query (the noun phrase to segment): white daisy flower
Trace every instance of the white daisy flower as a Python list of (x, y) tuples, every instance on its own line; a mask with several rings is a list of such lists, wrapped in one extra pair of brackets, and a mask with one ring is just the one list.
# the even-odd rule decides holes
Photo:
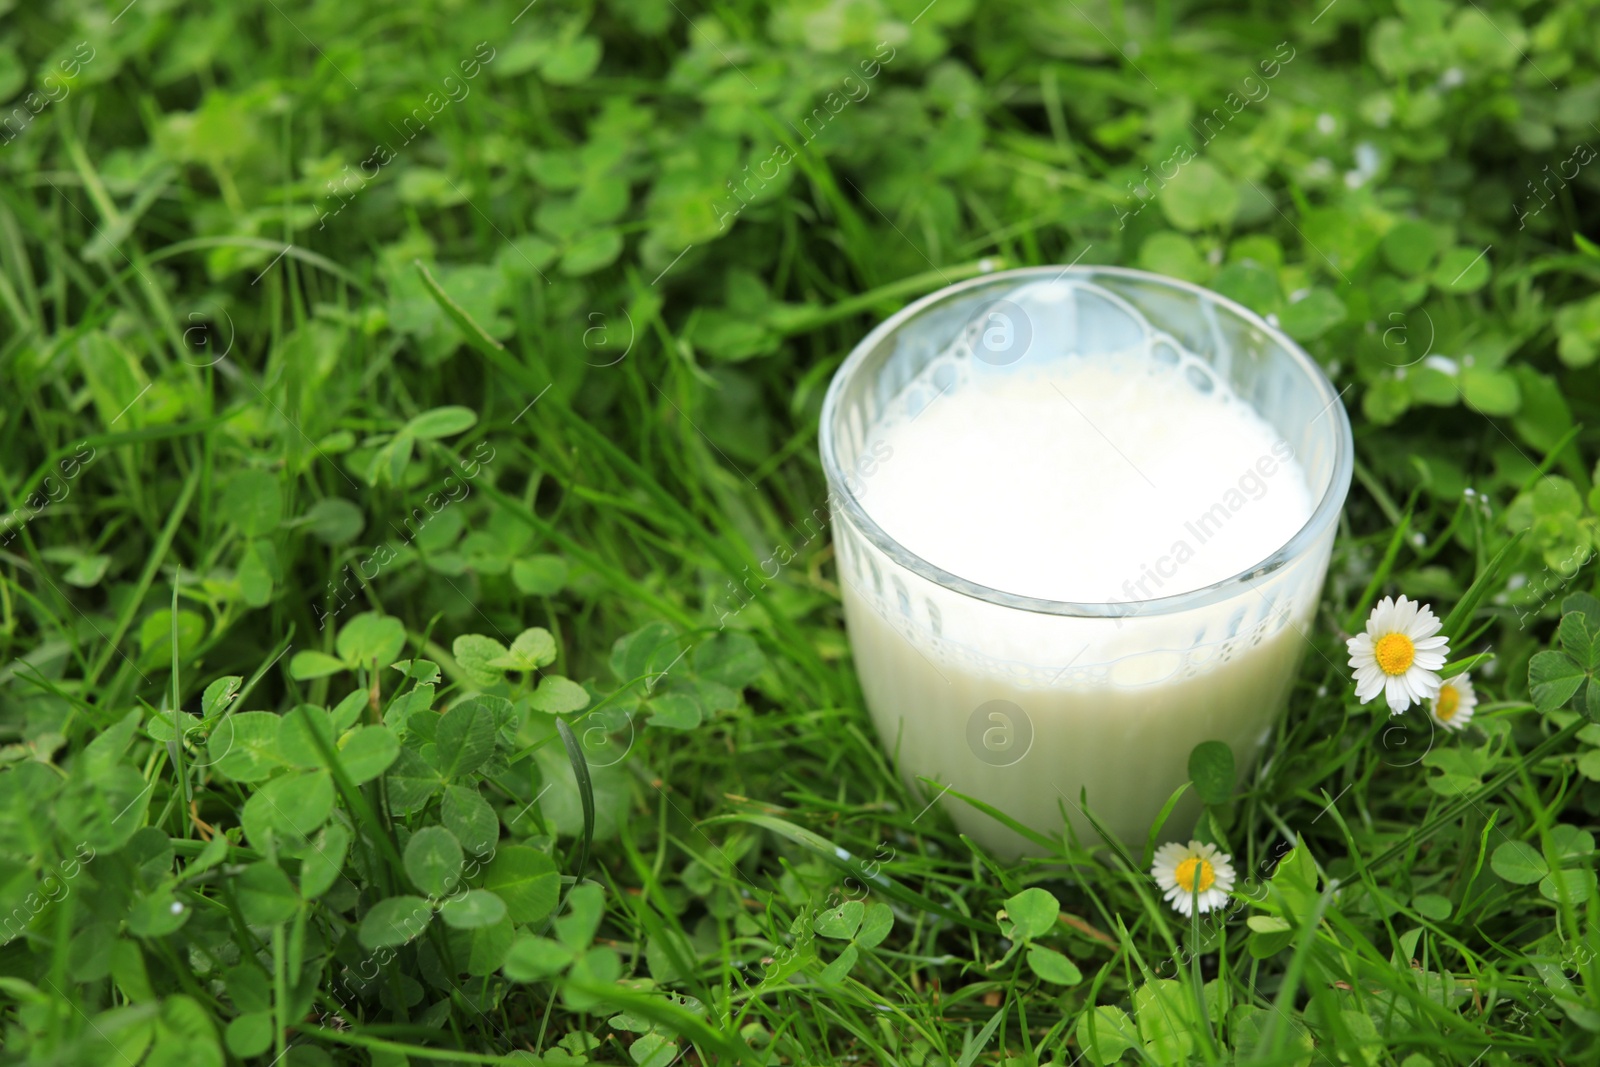
[(1413, 703), (1436, 697), (1442, 681), (1437, 673), (1448, 657), (1448, 638), (1437, 634), (1443, 625), (1429, 607), (1407, 599), (1403, 594), (1397, 602), (1387, 596), (1375, 606), (1368, 619), (1365, 632), (1347, 640), (1349, 666), (1353, 668), (1357, 695), (1363, 705), (1383, 692), (1393, 714), (1400, 714)]
[(1186, 916), (1191, 915), (1198, 895), (1198, 910), (1203, 913), (1220, 907), (1227, 902), (1236, 877), (1230, 857), (1211, 844), (1191, 840), (1188, 844), (1170, 843), (1164, 845), (1155, 852), (1151, 873), (1164, 891), (1164, 897), (1177, 911)]
[(1472, 719), (1477, 700), (1469, 673), (1463, 673), (1441, 683), (1438, 694), (1431, 703), (1430, 713), (1435, 723), (1448, 730), (1459, 731), (1465, 729)]

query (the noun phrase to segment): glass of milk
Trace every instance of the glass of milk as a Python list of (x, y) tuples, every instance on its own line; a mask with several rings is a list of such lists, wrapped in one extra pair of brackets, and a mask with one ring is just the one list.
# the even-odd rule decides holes
[[(1069, 821), (1082, 843), (1099, 845), (1084, 808), (1125, 843), (1141, 848), (1166, 799), (1187, 780), (1188, 754), (1202, 741), (1230, 744), (1242, 774), (1254, 763), (1284, 709), (1309, 633), (1352, 468), (1352, 434), (1339, 396), (1313, 360), (1278, 329), (1235, 302), (1191, 284), (1125, 268), (1048, 266), (998, 273), (951, 286), (907, 306), (860, 341), (832, 380), (821, 415), (820, 448), (829, 487), (841, 591), (857, 670), (881, 741), (901, 774), (931, 802), (947, 787), (981, 800), (1046, 835), (1059, 836)], [(958, 828), (1002, 857), (1038, 852), (1027, 839), (963, 802), (943, 801)], [(1191, 790), (1164, 826), (1162, 839), (1186, 838), (1200, 810)]]

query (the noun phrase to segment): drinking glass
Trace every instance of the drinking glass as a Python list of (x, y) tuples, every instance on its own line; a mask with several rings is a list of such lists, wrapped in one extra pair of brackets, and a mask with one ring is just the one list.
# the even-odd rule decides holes
[[(1046, 836), (1061, 835), (1065, 822), (1086, 845), (1101, 844), (1088, 815), (1137, 851), (1169, 798), (1188, 778), (1188, 757), (1196, 744), (1215, 739), (1231, 746), (1241, 776), (1254, 764), (1282, 714), (1305, 646), (1352, 471), (1352, 433), (1339, 396), (1315, 362), (1275, 325), (1221, 295), (1182, 281), (1130, 269), (1084, 266), (1027, 268), (981, 276), (925, 296), (882, 323), (857, 345), (831, 381), (821, 414), (820, 449), (829, 489), (838, 571), (854, 662), (880, 739), (900, 774), (929, 802), (938, 796), (960, 830), (1003, 858), (1040, 853), (1039, 845), (946, 791), (971, 796)], [(1094, 604), (1041, 599), (968, 581), (909, 551), (873, 520), (872, 481), (897, 460), (872, 431), (885, 418), (914, 418), (956, 380), (952, 354), (979, 362), (986, 373), (1048, 368), (1053, 361), (1114, 358), (1141, 349), (1174, 364), (1182, 350), (1199, 358), (1184, 371), (1203, 392), (1223, 381), (1286, 441), (1306, 478), (1314, 510), (1303, 526), (1271, 554), (1231, 577), (1190, 591)], [(1191, 788), (1165, 822), (1161, 839), (1186, 839), (1201, 809)], [(1008, 552), (1006, 530), (999, 529), (991, 551)], [(1250, 522), (1248, 506), (1226, 521)]]

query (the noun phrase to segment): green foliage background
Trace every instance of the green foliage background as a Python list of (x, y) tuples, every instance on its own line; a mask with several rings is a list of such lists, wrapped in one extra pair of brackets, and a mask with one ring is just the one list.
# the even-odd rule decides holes
[[(0, 0), (0, 761), (0, 1058), (15, 1063), (826, 1063), (1585, 1063), (1600, 1049), (1600, 915), (1592, 826), (1600, 805), (1600, 617), (1595, 578), (1600, 249), (1594, 246), (1600, 5), (1592, 1), (1247, 3), (914, 0), (421, 2)], [(1357, 475), (1304, 670), (1264, 767), (1239, 776), (1196, 757), (1208, 804), (1200, 833), (1233, 853), (1242, 881), (1232, 907), (1187, 927), (1163, 907), (1142, 863), (1053, 839), (1049, 861), (998, 865), (894, 777), (864, 717), (840, 620), (814, 432), (827, 379), (864, 329), (917, 295), (998, 266), (1075, 262), (1136, 265), (1215, 287), (1284, 325), (1342, 388), (1357, 431)], [(1402, 592), (1435, 604), (1483, 699), (1462, 735), (1354, 702), (1342, 645), (1379, 595)]]

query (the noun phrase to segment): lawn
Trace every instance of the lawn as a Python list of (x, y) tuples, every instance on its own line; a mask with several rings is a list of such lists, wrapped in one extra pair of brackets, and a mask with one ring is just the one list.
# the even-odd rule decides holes
[[(0, 0), (0, 1062), (24, 1064), (959, 1064), (1592, 1064), (1600, 1060), (1600, 908), (1593, 829), (1600, 810), (1600, 489), (1600, 217), (1600, 40), (1594, 0), (1316, 0), (1308, 4), (1095, 0), (534, 0), (234, 0)], [(1239, 877), (1225, 906), (1187, 919), (1164, 902), (1144, 850), (1036, 833), (1039, 857), (1007, 863), (954, 831), (950, 797), (897, 775), (865, 711), (842, 618), (816, 427), (828, 380), (865, 331), (920, 295), (1004, 267), (1075, 262), (1139, 267), (1214, 288), (1283, 326), (1327, 371), (1355, 427), (1355, 478), (1289, 707), (1255, 768), (1195, 759), (1201, 839), (1229, 853)], [(1465, 730), (1357, 698), (1346, 646), (1384, 595), (1431, 604), (1478, 699)]]

